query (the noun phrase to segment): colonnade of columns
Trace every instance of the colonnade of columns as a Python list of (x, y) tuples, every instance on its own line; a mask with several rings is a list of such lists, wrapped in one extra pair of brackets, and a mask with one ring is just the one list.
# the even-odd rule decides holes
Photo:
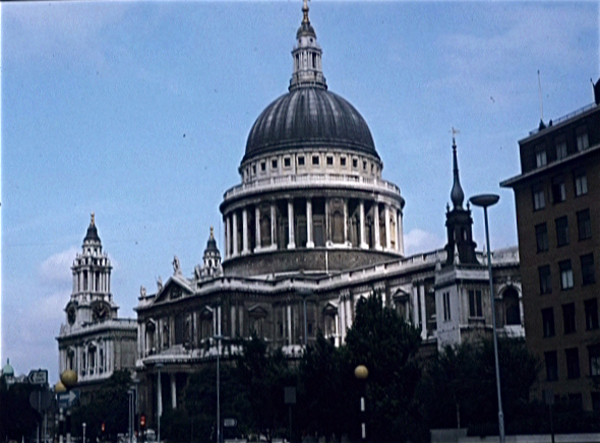
[(84, 292), (97, 292), (106, 293), (110, 292), (110, 274), (102, 270), (85, 269), (85, 270), (78, 269), (77, 271), (73, 273), (73, 293)]
[(225, 259), (262, 251), (303, 248), (326, 247), (350, 247), (379, 250), (404, 254), (403, 242), (402, 215), (400, 207), (389, 203), (353, 198), (293, 198), (273, 200), (269, 202), (253, 204), (224, 213), (225, 235)]

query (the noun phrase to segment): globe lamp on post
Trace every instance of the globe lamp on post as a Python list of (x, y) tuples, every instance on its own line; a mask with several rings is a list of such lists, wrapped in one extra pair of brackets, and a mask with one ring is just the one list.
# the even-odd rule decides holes
[(355, 377), (361, 382), (362, 388), (360, 403), (360, 409), (362, 418), (361, 425), (361, 438), (364, 442), (366, 439), (366, 433), (365, 410), (365, 391), (366, 381), (368, 377), (368, 370), (366, 366), (362, 365), (358, 365), (354, 371)]
[(493, 336), (497, 392), (498, 410), (499, 436), (500, 443), (505, 443), (505, 435), (503, 411), (501, 395), (501, 389), (498, 352), (496, 319), (493, 280), (491, 258), (491, 253), (489, 235), (487, 208), (497, 203), (500, 197), (494, 194), (481, 194), (470, 198), (470, 202), (475, 206), (483, 207), (484, 211), (484, 215), (487, 255), (487, 259), (491, 302), (492, 314)]

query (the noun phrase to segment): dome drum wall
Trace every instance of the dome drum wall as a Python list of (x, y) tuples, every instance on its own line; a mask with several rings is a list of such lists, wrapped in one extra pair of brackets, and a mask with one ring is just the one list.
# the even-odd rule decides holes
[(301, 255), (294, 251), (273, 251), (251, 256), (239, 256), (224, 262), (223, 266), (225, 275), (229, 276), (248, 277), (264, 275), (265, 276), (276, 274), (288, 274), (301, 272), (307, 274), (322, 274), (330, 272), (347, 271), (351, 269), (369, 266), (397, 260), (399, 256), (381, 251), (342, 250), (338, 249), (315, 248), (311, 250), (305, 250)]

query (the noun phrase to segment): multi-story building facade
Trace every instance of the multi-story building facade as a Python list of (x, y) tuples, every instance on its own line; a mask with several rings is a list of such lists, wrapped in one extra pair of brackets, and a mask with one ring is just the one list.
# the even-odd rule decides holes
[(134, 368), (136, 359), (137, 323), (135, 319), (118, 318), (118, 307), (114, 301), (111, 291), (111, 262), (107, 254), (103, 252), (93, 213), (82, 247), (82, 252), (77, 254), (72, 266), (73, 286), (70, 299), (65, 308), (66, 323), (62, 324), (57, 339), (59, 347), (59, 367), (60, 373), (68, 369), (75, 371), (78, 376), (78, 386), (84, 389), (92, 389), (112, 375), (115, 370)]
[(600, 391), (594, 388), (591, 378), (600, 375), (600, 326), (598, 310), (598, 285), (600, 257), (600, 85), (596, 83), (596, 102), (546, 125), (542, 121), (539, 127), (519, 142), (520, 148), (521, 174), (500, 184), (514, 189), (516, 205), (527, 346), (545, 363), (540, 377), (540, 392), (548, 390), (582, 406), (585, 410), (600, 410)]
[[(225, 234), (223, 262), (211, 229), (202, 265), (195, 266), (192, 277), (184, 276), (178, 258), (173, 259), (173, 274), (164, 283), (159, 279), (155, 293), (142, 288), (137, 310), (139, 327), (137, 357), (141, 408), (154, 423), (165, 402), (177, 409), (189, 375), (221, 352), (226, 357), (236, 349), (231, 345), (233, 339), (250, 337), (253, 332), (293, 358), (316, 339), (318, 329), (336, 345), (342, 345), (353, 322), (356, 302), (378, 291), (384, 302), (421, 330), (424, 347), (431, 351), (490, 334), (492, 322), (488, 270), (472, 239), (472, 215), (460, 183), (455, 142), (453, 146), (454, 181), (446, 214), (448, 241), (446, 248), (408, 257), (404, 254), (402, 225), (404, 201), (398, 186), (382, 179), (383, 163), (376, 150), (367, 122), (349, 102), (328, 90), (321, 63), (321, 51), (305, 5), (293, 52), (293, 71), (289, 89), (262, 112), (251, 129), (239, 170), (242, 182), (226, 191), (221, 206)], [(493, 267), (498, 320), (503, 335), (523, 337), (518, 251), (514, 248), (493, 253)], [(159, 373), (162, 392), (157, 391)]]

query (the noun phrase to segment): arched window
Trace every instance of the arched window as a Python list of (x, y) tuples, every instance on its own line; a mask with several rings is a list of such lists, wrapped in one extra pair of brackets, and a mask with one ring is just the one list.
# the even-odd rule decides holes
[(521, 323), (520, 306), (518, 293), (516, 289), (511, 287), (504, 291), (503, 297), (505, 306), (506, 318), (506, 325), (520, 325)]

